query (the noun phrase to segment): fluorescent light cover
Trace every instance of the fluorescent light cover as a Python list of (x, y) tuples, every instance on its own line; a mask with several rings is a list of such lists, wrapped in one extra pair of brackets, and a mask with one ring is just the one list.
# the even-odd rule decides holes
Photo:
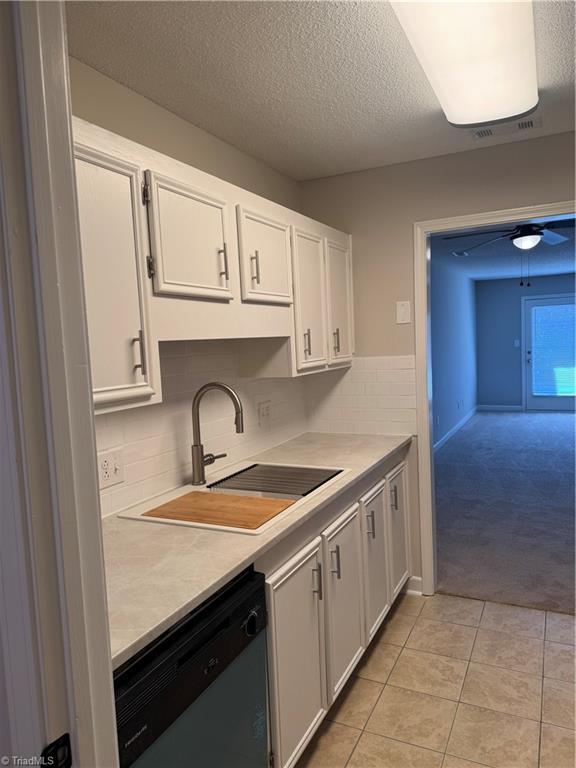
[(532, 234), (513, 238), (512, 243), (518, 248), (524, 250), (528, 250), (538, 245), (542, 238), (542, 235), (538, 234)]
[(470, 125), (493, 122), (527, 113), (537, 106), (538, 98), (533, 10), (531, 1), (517, 0), (478, 2), (474, 0), (428, 1), (417, 2), (399, 0), (390, 3), (434, 91), (449, 122), (458, 125)]

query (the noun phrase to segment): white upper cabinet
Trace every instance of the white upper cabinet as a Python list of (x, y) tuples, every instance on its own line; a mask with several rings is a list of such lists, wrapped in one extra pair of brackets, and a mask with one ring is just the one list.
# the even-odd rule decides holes
[(148, 205), (151, 253), (153, 260), (154, 284), (156, 293), (187, 297), (210, 298), (230, 301), (234, 296), (228, 284), (230, 278), (227, 246), (228, 208), (227, 201), (152, 171), (146, 171), (146, 193)]
[(137, 400), (146, 400), (154, 395), (148, 363), (151, 353), (143, 286), (145, 224), (141, 199), (141, 177), (139, 167), (78, 144), (75, 149), (75, 164), (84, 280), (94, 401), (96, 408)]
[(326, 320), (326, 293), (325, 288), (326, 280), (324, 254), (324, 239), (320, 236), (294, 227), (292, 232), (294, 284), (295, 340), (296, 362), (298, 370), (321, 367), (327, 365)]
[(242, 298), (247, 301), (276, 304), (292, 304), (290, 233), (289, 225), (238, 205), (237, 214), (242, 291)]
[(364, 650), (364, 620), (360, 536), (360, 523), (359, 504), (355, 505), (345, 512), (327, 529), (323, 533), (326, 593), (326, 621), (328, 686), (329, 704), (335, 699), (352, 672)]
[(328, 346), (329, 362), (333, 364), (352, 360), (352, 294), (351, 261), (349, 249), (327, 239), (326, 246), (327, 303), (328, 309)]
[(387, 476), (387, 484), (389, 493), (388, 504), (389, 571), (390, 575), (391, 600), (395, 599), (402, 589), (409, 577), (409, 553), (410, 549), (407, 492), (406, 472), (406, 466), (403, 462)]

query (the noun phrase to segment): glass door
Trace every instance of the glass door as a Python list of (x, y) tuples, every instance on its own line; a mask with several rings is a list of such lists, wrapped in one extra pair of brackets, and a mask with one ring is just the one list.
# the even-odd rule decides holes
[(523, 304), (525, 385), (525, 410), (574, 410), (576, 391), (576, 361), (575, 345), (576, 341), (575, 326), (576, 318), (574, 293), (555, 297), (523, 298)]

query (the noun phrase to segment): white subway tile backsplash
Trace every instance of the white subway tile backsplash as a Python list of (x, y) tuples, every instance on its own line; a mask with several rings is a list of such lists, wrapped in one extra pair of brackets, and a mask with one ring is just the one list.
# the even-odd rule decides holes
[[(162, 342), (160, 350), (164, 403), (95, 417), (98, 451), (121, 446), (125, 465), (125, 483), (100, 492), (102, 515), (111, 514), (150, 497), (177, 487), (191, 478), (190, 446), (192, 441), (191, 404), (194, 393), (207, 381), (222, 380), (237, 389), (244, 406), (245, 433), (239, 435), (235, 433), (232, 405), (222, 393), (208, 393), (201, 403), (202, 438), (206, 451), (227, 453), (227, 458), (218, 463), (220, 467), (236, 462), (306, 431), (378, 434), (415, 434), (416, 418), (414, 356), (388, 356), (355, 358), (352, 367), (293, 379), (248, 379), (239, 377), (239, 355), (233, 341), (215, 342)], [(264, 424), (258, 422), (258, 403), (270, 400), (270, 415)]]
[(355, 358), (352, 367), (336, 381), (325, 374), (313, 378), (315, 383), (306, 387), (309, 430), (318, 431), (364, 433), (371, 434), (416, 434), (415, 358), (411, 355)]

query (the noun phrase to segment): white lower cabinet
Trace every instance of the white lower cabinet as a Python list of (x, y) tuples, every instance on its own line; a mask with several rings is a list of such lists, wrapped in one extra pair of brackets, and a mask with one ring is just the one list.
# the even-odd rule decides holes
[(267, 578), (267, 595), (269, 618), (269, 650), (271, 721), (276, 767), (283, 768), (293, 767), (306, 744), (327, 711), (325, 667), (322, 559), (322, 539), (318, 537)]
[(356, 504), (345, 512), (328, 528), (322, 534), (324, 553), (326, 601), (325, 599), (328, 699), (330, 704), (335, 699), (354, 669), (364, 650), (364, 618), (362, 604), (362, 567), (360, 541), (360, 520), (359, 505)]
[(386, 482), (382, 480), (360, 499), (362, 530), (362, 547), (363, 551), (365, 620), (366, 638), (367, 644), (371, 641), (387, 613), (391, 605), (389, 582), (388, 532), (387, 517), (386, 492)]
[(409, 576), (409, 536), (407, 522), (406, 465), (402, 462), (363, 495), (359, 501), (341, 513), (310, 542), (267, 577), (270, 698), (272, 747), (277, 768), (293, 768), (330, 706), (338, 696)]
[(409, 556), (410, 548), (408, 514), (407, 484), (406, 479), (407, 472), (405, 463), (403, 463), (394, 469), (387, 475), (386, 482), (388, 489), (388, 516), (389, 561), (390, 595), (392, 601), (398, 596), (409, 577)]

